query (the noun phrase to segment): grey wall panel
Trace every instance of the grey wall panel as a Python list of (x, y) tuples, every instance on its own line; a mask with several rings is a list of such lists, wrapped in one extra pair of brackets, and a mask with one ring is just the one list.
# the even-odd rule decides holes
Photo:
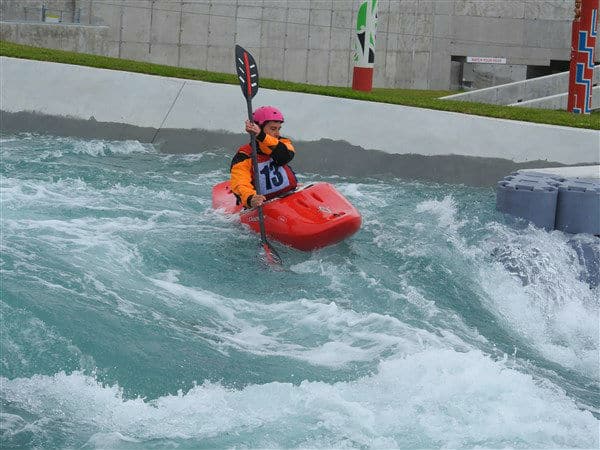
[(297, 2), (289, 6), (288, 11), (288, 22), (291, 24), (309, 24), (310, 11), (306, 5), (303, 6), (301, 2)]
[[(308, 49), (309, 33), (309, 28), (308, 24), (292, 23), (288, 23), (287, 28), (287, 36), (285, 42), (285, 48), (290, 49)], [(292, 11), (290, 8), (290, 12)]]
[(568, 21), (561, 21), (542, 19), (528, 19), (524, 21), (524, 29), (525, 33), (523, 43), (523, 47), (557, 48), (565, 48), (565, 37), (570, 35), (572, 24)]
[(259, 47), (263, 46), (268, 47), (265, 43), (261, 42), (261, 34), (263, 23), (258, 19), (243, 19), (237, 18), (236, 25), (235, 42), (243, 42), (246, 47)]
[(19, 39), (19, 23), (9, 24), (3, 22), (0, 28), (0, 40), (12, 42), (17, 42)]
[(234, 52), (233, 45), (223, 47), (209, 46), (208, 49), (207, 70), (211, 71), (229, 73), (233, 72), (233, 64)]
[(149, 45), (148, 43), (130, 42), (123, 42), (120, 47), (120, 54), (122, 58), (143, 61), (150, 61)]
[[(349, 30), (345, 29), (332, 29), (331, 31), (329, 48), (333, 51), (345, 50), (350, 58), (349, 51), (353, 34)], [(342, 65), (346, 65), (343, 62)]]
[(398, 87), (403, 88), (413, 88), (413, 73), (412, 69), (413, 61), (413, 52), (399, 51), (396, 56), (396, 72), (397, 80), (401, 80), (397, 85)]
[(121, 38), (121, 18), (123, 11), (122, 4), (124, 0), (116, 0), (108, 4), (96, 1), (90, 4), (91, 10), (89, 14), (91, 18), (91, 23), (104, 25), (108, 27), (109, 31), (108, 36), (109, 36), (109, 40), (119, 42)]
[[(277, 48), (283, 50), (285, 46), (287, 25), (284, 19), (283, 21), (273, 21), (263, 22), (261, 28), (261, 47), (272, 48)], [(285, 16), (286, 10), (281, 11)], [(277, 63), (281, 64), (282, 60)], [(240, 40), (239, 42), (244, 42)]]
[(378, 0), (378, 7), (377, 30), (377, 35), (381, 32), (385, 32), (389, 31), (389, 18), (390, 14), (391, 4), (389, 0)]
[(180, 61), (179, 44), (153, 44), (150, 51), (148, 61), (160, 64), (164, 64), (174, 66), (178, 66)]
[(346, 30), (346, 31), (354, 28), (352, 20), (352, 9), (339, 9), (341, 5), (346, 5), (345, 1), (343, 4), (336, 3), (335, 8), (332, 12), (331, 24), (332, 28), (340, 28)]
[(25, 20), (24, 13), (21, 6), (15, 2), (2, 2), (0, 9), (0, 20), (3, 21), (21, 20)]
[(311, 7), (309, 18), (311, 25), (320, 26), (329, 28), (331, 26), (332, 14), (331, 5), (331, 1), (323, 5), (320, 7), (328, 9), (312, 9)]
[[(443, 51), (439, 52), (431, 52), (429, 71), (429, 77), (430, 85), (439, 86), (447, 86), (451, 89), (458, 89), (460, 85), (451, 86), (451, 80), (452, 71), (445, 70), (449, 63), (452, 69), (452, 64), (451, 57), (448, 52)], [(456, 79), (458, 82), (459, 75), (462, 75), (461, 68), (457, 67), (462, 65), (458, 62), (454, 67)]]
[(375, 88), (384, 87), (386, 82), (385, 75), (386, 71), (385, 70), (385, 52), (380, 55), (376, 55), (376, 57), (380, 62), (374, 70), (373, 73), (373, 87)]
[(260, 53), (261, 67), (264, 67), (261, 70), (260, 76), (264, 78), (283, 79), (284, 77), (284, 67), (283, 63), (284, 57), (284, 48), (270, 48), (262, 47)]
[(414, 52), (413, 65), (412, 63), (413, 75), (413, 89), (428, 89), (429, 83), (427, 76), (429, 69), (430, 56), (430, 52)]
[(399, 16), (399, 33), (400, 41), (406, 43), (410, 46), (414, 39), (416, 31), (416, 19), (414, 14), (407, 14), (403, 10)]
[(452, 38), (451, 30), (452, 24), (452, 20), (451, 16), (445, 15), (434, 15), (433, 34), (437, 40), (447, 39), (448, 40)]
[(449, 15), (453, 14), (454, 10), (454, 6), (453, 2), (449, 1), (437, 1), (439, 2), (434, 2), (434, 13), (437, 15)]
[(524, 32), (524, 21), (516, 19), (508, 19), (500, 20), (488, 17), (466, 16), (455, 16), (453, 20), (453, 38), (459, 41), (482, 43), (495, 43), (507, 46), (510, 45), (517, 45), (523, 42)]
[(327, 26), (313, 25), (311, 24), (309, 27), (309, 40), (308, 38), (309, 45), (309, 49), (314, 50), (329, 50), (330, 46), (330, 40), (331, 28)]
[(385, 57), (385, 60), (383, 66), (380, 64), (375, 71), (375, 74), (381, 74), (382, 82), (377, 84), (384, 86), (394, 85), (397, 75), (397, 52), (388, 52)]
[(331, 10), (333, 5), (334, 1), (340, 1), (338, 0), (311, 0), (307, 3), (310, 5), (310, 9), (313, 11), (318, 10)]
[(329, 52), (330, 58), (328, 78), (328, 84), (336, 86), (347, 86), (351, 80), (349, 80), (349, 73), (348, 69), (350, 58), (349, 50), (333, 50)]
[(433, 37), (429, 35), (418, 35), (414, 37), (413, 46), (413, 50), (418, 51), (429, 51), (432, 49), (433, 41)]
[(211, 16), (218, 17), (235, 17), (238, 4), (236, 0), (220, 0), (216, 1), (210, 1), (209, 4), (210, 8), (209, 11)]
[(419, 0), (417, 3), (416, 11), (417, 13), (426, 14), (433, 14), (434, 12), (436, 3), (439, 3), (439, 0)]
[(329, 50), (308, 50), (307, 73), (307, 82), (311, 84), (325, 84), (329, 74)]
[(233, 48), (236, 26), (235, 17), (211, 15), (209, 22), (209, 30), (208, 43), (212, 46), (229, 46)]
[(454, 13), (456, 15), (467, 16), (476, 16), (496, 18), (508, 18), (523, 19), (525, 12), (525, 4), (523, 1), (511, 0), (494, 1), (484, 0), (479, 0), (475, 1), (471, 0), (460, 0), (455, 2)]
[(573, 18), (574, 1), (556, 0), (546, 0), (542, 1), (525, 1), (525, 19), (560, 20), (567, 20), (571, 21)]
[(125, 42), (144, 42), (148, 43), (150, 39), (150, 27), (152, 14), (151, 1), (149, 0), (139, 0), (133, 3), (126, 3), (123, 9), (122, 20), (122, 29), (120, 39)]
[(178, 44), (180, 40), (182, 15), (180, 2), (172, 0), (162, 0), (164, 1), (154, 3), (152, 10), (152, 17), (150, 35), (150, 41), (154, 44)]
[(79, 51), (79, 41), (78, 37), (80, 34), (75, 27), (70, 26), (68, 27), (64, 27), (61, 34), (60, 39), (60, 48), (67, 51), (75, 51), (73, 52)]
[(263, 7), (256, 6), (256, 2), (252, 2), (255, 4), (250, 4), (246, 5), (244, 4), (240, 4), (237, 9), (237, 18), (240, 19), (242, 18), (247, 19), (262, 19), (263, 13)]
[(106, 44), (106, 52), (102, 54), (111, 57), (120, 57), (120, 42), (118, 41), (108, 41)]
[[(279, 8), (287, 8), (296, 2), (296, 0), (263, 0), (262, 3), (263, 7), (268, 8), (274, 9)], [(242, 4), (246, 3), (250, 5), (255, 5), (257, 1), (251, 0), (246, 0), (238, 3)]]
[(207, 66), (207, 61), (208, 45), (194, 45), (182, 44), (180, 50), (180, 64), (182, 67), (197, 68), (202, 70), (206, 70)]
[(191, 12), (185, 13), (187, 4), (183, 4), (183, 11), (181, 25), (181, 44), (198, 45), (207, 45), (208, 41), (209, 22), (208, 7), (206, 7), (206, 13), (200, 12), (202, 10), (197, 6)]
[(433, 31), (434, 16), (429, 14), (415, 14), (413, 18), (415, 25), (414, 33), (416, 38), (427, 37), (431, 36)]
[[(570, 61), (570, 49), (562, 49), (554, 48), (552, 49), (544, 49), (548, 54), (548, 60), (555, 60)], [(600, 61), (600, 50), (596, 50), (594, 54), (599, 56), (595, 60), (598, 62)], [(533, 64), (529, 58), (525, 63)]]
[(44, 45), (49, 48), (63, 49), (94, 54), (105, 55), (108, 51), (107, 44), (108, 28), (103, 26), (82, 26), (74, 24), (70, 24), (67, 26), (54, 26), (53, 24), (39, 23), (13, 22), (0, 22), (0, 39), (3, 40), (19, 42), (27, 45), (38, 46)]
[(308, 51), (301, 49), (293, 49), (289, 48), (284, 51), (284, 76), (286, 80), (302, 82), (306, 79), (307, 71)]
[[(428, 2), (417, 0), (400, 0), (397, 4), (400, 9), (401, 10), (408, 14), (425, 13), (430, 13), (433, 8), (432, 2)], [(392, 5), (395, 6), (397, 2), (393, 2)]]

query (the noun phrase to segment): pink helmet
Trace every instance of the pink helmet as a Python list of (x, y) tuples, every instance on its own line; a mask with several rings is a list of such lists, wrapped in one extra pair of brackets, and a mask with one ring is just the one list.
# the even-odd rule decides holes
[(270, 121), (275, 121), (284, 122), (284, 118), (282, 113), (276, 108), (272, 106), (263, 106), (256, 109), (253, 114), (253, 119), (259, 126), (263, 126), (265, 122)]

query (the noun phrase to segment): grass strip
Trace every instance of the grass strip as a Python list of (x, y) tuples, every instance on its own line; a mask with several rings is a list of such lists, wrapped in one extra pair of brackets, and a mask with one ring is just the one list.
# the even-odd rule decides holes
[[(368, 101), (401, 105), (481, 116), (562, 126), (600, 130), (600, 114), (596, 113), (587, 115), (571, 113), (564, 111), (492, 105), (480, 103), (438, 99), (453, 92), (447, 91), (375, 88), (370, 93), (355, 91), (347, 87), (322, 86), (260, 78), (262, 88)], [(238, 81), (233, 72), (229, 74), (136, 61), (110, 57), (29, 46), (0, 40), (0, 55), (10, 57), (70, 64), (154, 75), (237, 85)]]

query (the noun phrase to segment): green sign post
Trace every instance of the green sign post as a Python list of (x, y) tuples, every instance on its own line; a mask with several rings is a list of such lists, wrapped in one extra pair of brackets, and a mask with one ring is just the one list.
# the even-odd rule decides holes
[(373, 71), (375, 56), (375, 46), (377, 22), (377, 0), (361, 0), (358, 11), (355, 37), (354, 42), (354, 52), (353, 56), (354, 66), (352, 86), (354, 90), (366, 91), (368, 92), (372, 90)]

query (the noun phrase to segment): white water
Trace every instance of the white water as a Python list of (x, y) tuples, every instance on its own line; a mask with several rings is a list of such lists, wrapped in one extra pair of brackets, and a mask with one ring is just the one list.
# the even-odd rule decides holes
[(256, 265), (257, 237), (232, 218), (210, 209), (210, 188), (226, 175), (230, 154), (222, 151), (192, 155), (164, 155), (138, 143), (116, 143), (24, 135), (2, 140), (2, 258), (1, 440), (12, 447), (164, 448), (286, 447), (461, 448), (599, 448), (598, 404), (600, 292), (581, 276), (586, 271), (565, 234), (506, 224), (493, 208), (493, 191), (391, 180), (328, 179), (363, 213), (363, 229), (346, 243), (309, 254), (281, 248), (286, 270), (274, 273)]

